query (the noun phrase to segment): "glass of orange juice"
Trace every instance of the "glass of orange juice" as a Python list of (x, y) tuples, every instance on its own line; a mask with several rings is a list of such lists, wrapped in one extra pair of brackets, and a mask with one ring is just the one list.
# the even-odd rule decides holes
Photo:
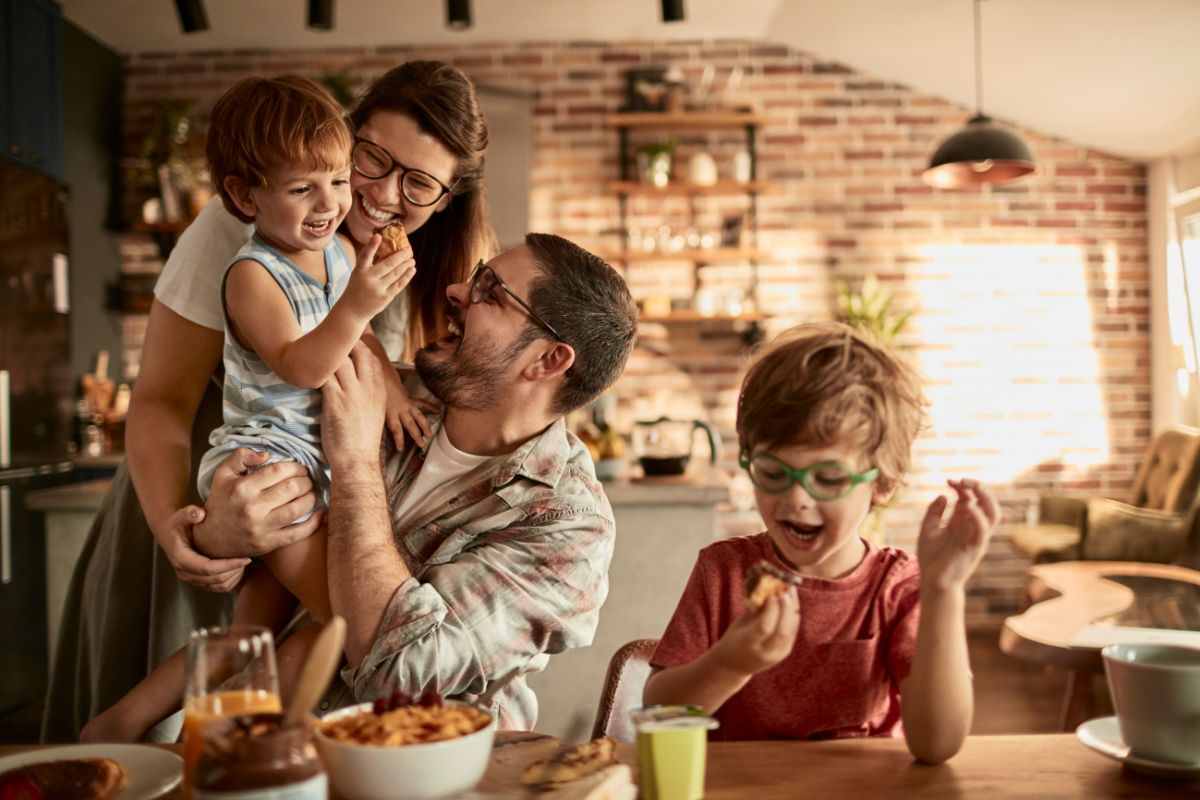
[(192, 632), (187, 647), (187, 680), (184, 703), (183, 744), (185, 796), (190, 797), (194, 769), (203, 750), (204, 728), (214, 719), (259, 713), (282, 711), (272, 633), (265, 627), (246, 625), (199, 629)]

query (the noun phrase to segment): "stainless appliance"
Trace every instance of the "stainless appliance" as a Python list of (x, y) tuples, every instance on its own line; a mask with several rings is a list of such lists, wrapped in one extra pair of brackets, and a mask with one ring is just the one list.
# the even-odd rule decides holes
[(33, 741), (47, 681), (45, 532), (42, 516), (26, 510), (24, 499), (29, 492), (59, 484), (69, 477), (73, 411), (73, 390), (69, 348), (69, 309), (67, 299), (67, 229), (62, 187), (52, 179), (31, 169), (0, 161), (0, 679), (0, 740), (17, 736)]

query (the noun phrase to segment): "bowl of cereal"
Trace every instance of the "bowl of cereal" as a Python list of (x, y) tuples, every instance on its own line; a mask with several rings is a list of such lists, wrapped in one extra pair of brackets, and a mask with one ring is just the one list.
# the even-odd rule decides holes
[(316, 728), (315, 742), (334, 790), (347, 800), (432, 800), (456, 795), (474, 788), (487, 769), (496, 727), (494, 716), (475, 706), (458, 701), (427, 697), (415, 703), (396, 696), (335, 711), (322, 719)]

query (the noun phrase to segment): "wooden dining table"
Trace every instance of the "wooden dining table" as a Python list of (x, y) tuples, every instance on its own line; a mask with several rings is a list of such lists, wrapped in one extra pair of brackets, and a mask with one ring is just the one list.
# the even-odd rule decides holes
[[(959, 754), (940, 766), (915, 764), (902, 739), (873, 738), (819, 742), (710, 742), (707, 753), (706, 800), (793, 800), (803, 798), (979, 798), (990, 800), (1049, 798), (1175, 798), (1200, 791), (1200, 781), (1179, 781), (1143, 776), (1085, 748), (1072, 734), (969, 736)], [(499, 737), (490, 766), (478, 790), (468, 796), (477, 800), (522, 800), (538, 796), (520, 789), (519, 774), (530, 761), (547, 757), (557, 749), (556, 739), (520, 733)], [(622, 744), (618, 749), (619, 758), (636, 768), (633, 747)], [(29, 748), (19, 746), (0, 746), (0, 757)], [(163, 797), (179, 798), (178, 790)]]
[(1200, 571), (1174, 565), (1137, 562), (1073, 561), (1031, 566), (1028, 572), (1028, 593), (1032, 603), (1023, 613), (1006, 618), (1000, 637), (1000, 650), (1011, 656), (1068, 670), (1068, 680), (1060, 715), (1060, 728), (1068, 732), (1081, 722), (1096, 715), (1092, 695), (1092, 676), (1103, 671), (1100, 652), (1104, 644), (1117, 641), (1191, 642), (1200, 647)]

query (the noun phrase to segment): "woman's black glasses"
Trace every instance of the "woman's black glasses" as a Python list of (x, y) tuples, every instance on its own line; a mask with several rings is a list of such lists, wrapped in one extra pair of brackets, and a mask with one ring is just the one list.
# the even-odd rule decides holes
[(396, 170), (400, 170), (400, 185), (403, 196), (415, 206), (424, 207), (433, 205), (453, 190), (428, 173), (421, 170), (407, 167), (399, 163), (383, 148), (366, 139), (356, 138), (352, 150), (352, 166), (355, 171), (367, 178), (374, 180), (385, 178)]

